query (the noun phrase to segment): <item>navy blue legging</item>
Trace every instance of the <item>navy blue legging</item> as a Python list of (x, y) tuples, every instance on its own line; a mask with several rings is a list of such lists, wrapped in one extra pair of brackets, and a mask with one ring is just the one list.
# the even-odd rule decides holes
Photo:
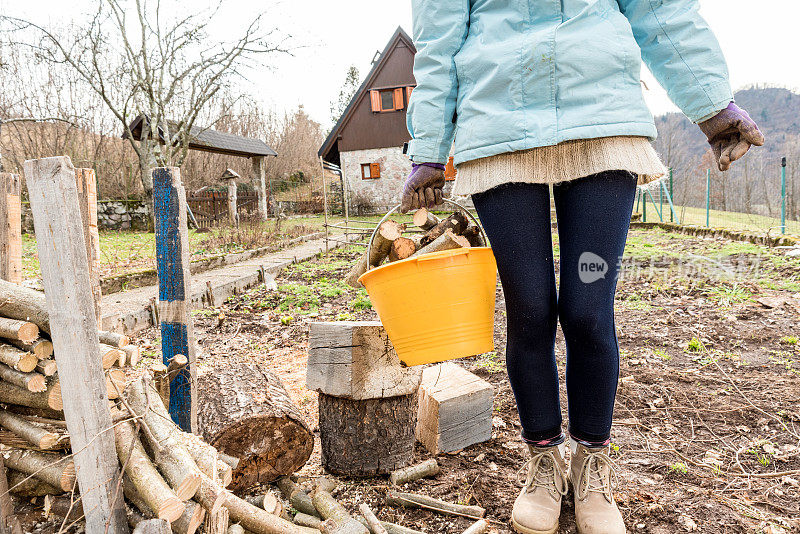
[(494, 252), (505, 298), (507, 317), (506, 365), (518, 408), (524, 439), (535, 443), (560, 436), (562, 419), (559, 401), (559, 387), (554, 348), (557, 321), (560, 321), (566, 342), (566, 380), (568, 400), (569, 432), (574, 438), (589, 442), (602, 442), (609, 439), (619, 370), (619, 356), (613, 309), (619, 262), (624, 250), (636, 188), (636, 178), (627, 171), (610, 171), (555, 185), (553, 189), (558, 226), (560, 257), (560, 281), (557, 295), (553, 258), (549, 189), (545, 184), (507, 184), (471, 196)]

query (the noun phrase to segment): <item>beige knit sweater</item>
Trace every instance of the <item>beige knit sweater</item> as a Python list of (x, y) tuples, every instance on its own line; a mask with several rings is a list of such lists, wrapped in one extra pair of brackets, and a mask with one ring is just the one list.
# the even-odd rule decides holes
[(666, 174), (667, 170), (647, 138), (632, 136), (611, 137), (561, 142), (557, 145), (533, 148), (528, 150), (506, 153), (465, 162), (458, 166), (456, 179), (452, 194), (458, 196), (479, 193), (505, 183), (537, 183), (552, 184), (575, 179), (610, 170), (626, 170), (638, 175), (638, 184), (647, 183)]

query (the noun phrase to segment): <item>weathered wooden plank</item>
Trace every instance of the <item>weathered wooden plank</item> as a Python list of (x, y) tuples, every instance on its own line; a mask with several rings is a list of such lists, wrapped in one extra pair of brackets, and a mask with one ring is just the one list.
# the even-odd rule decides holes
[(22, 257), (21, 234), (21, 188), (19, 175), (7, 173), (0, 173), (0, 278), (19, 285), (22, 281)]
[(104, 374), (100, 364), (97, 321), (92, 297), (85, 241), (79, 207), (74, 168), (68, 156), (25, 161), (24, 166), (37, 239), (37, 246), (47, 301), (51, 336), (55, 350), (60, 379), (71, 386), (63, 390), (64, 413), (71, 441), (88, 532), (128, 533), (128, 529), (122, 497), (116, 490), (119, 472), (113, 434)]
[(263, 156), (257, 156), (252, 158), (252, 173), (253, 171), (252, 182), (253, 186), (257, 193), (258, 197), (257, 203), (259, 215), (262, 220), (267, 220), (268, 216), (267, 196), (266, 185), (266, 172), (264, 158)]
[(197, 401), (195, 344), (192, 319), (190, 314), (191, 278), (189, 263), (189, 248), (186, 206), (186, 194), (180, 178), (180, 169), (172, 167), (153, 169), (157, 265), (159, 284), (159, 299), (158, 310), (161, 330), (163, 363), (167, 365), (176, 354), (184, 354), (190, 363), (171, 380), (169, 410), (171, 417), (184, 431), (197, 432)]
[(419, 408), (416, 431), (416, 438), (432, 453), (456, 451), (473, 444), (491, 439), (493, 396), (493, 387), (486, 381), (451, 362), (446, 363), (426, 368), (423, 372), (422, 381), (419, 391)]
[(100, 303), (102, 295), (99, 267), (100, 252), (98, 226), (96, 177), (94, 169), (80, 168), (75, 170), (80, 210), (84, 229), (84, 236), (88, 259), (89, 271), (92, 294), (95, 304), (95, 310), (99, 325), (100, 317)]
[(420, 367), (402, 367), (398, 357), (380, 321), (311, 322), (306, 382), (307, 387), (328, 395), (358, 400), (381, 398), (412, 394), (418, 389), (423, 371)]

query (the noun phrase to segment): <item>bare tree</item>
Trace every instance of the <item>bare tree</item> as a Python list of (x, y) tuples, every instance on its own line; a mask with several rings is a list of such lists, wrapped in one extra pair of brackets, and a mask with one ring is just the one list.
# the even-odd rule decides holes
[[(151, 211), (153, 186), (150, 170), (153, 166), (181, 165), (186, 157), (190, 140), (200, 132), (199, 121), (211, 117), (207, 106), (215, 95), (243, 73), (243, 69), (267, 54), (289, 52), (275, 29), (262, 30), (262, 14), (250, 21), (238, 37), (229, 42), (213, 41), (208, 34), (223, 4), (221, 0), (213, 10), (196, 12), (175, 19), (165, 16), (167, 0), (98, 0), (96, 12), (86, 24), (60, 31), (21, 19), (4, 17), (26, 39), (20, 42), (31, 46), (41, 58), (54, 65), (66, 65), (101, 99), (107, 109), (121, 125), (138, 159), (143, 190)], [(129, 126), (139, 116), (144, 117), (141, 134), (135, 137)], [(183, 12), (186, 6), (175, 2), (176, 12)]]
[(336, 123), (352, 99), (359, 87), (360, 77), (359, 72), (356, 66), (351, 65), (348, 70), (343, 86), (341, 88), (337, 98), (330, 103), (331, 118), (332, 124)]

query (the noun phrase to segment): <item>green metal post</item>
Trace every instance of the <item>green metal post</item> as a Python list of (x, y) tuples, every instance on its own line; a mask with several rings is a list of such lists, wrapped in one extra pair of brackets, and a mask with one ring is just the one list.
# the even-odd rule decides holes
[(707, 169), (706, 184), (706, 226), (710, 228), (710, 198), (711, 176), (710, 168)]
[(786, 233), (786, 162), (787, 164), (786, 157), (783, 157), (781, 163), (781, 233), (784, 234)]
[(645, 190), (642, 190), (642, 222), (647, 222), (647, 200)]
[[(669, 170), (669, 197), (671, 202), (674, 201), (673, 190), (673, 170), (671, 167)], [(670, 215), (670, 222), (674, 222), (673, 210), (671, 210)]]

